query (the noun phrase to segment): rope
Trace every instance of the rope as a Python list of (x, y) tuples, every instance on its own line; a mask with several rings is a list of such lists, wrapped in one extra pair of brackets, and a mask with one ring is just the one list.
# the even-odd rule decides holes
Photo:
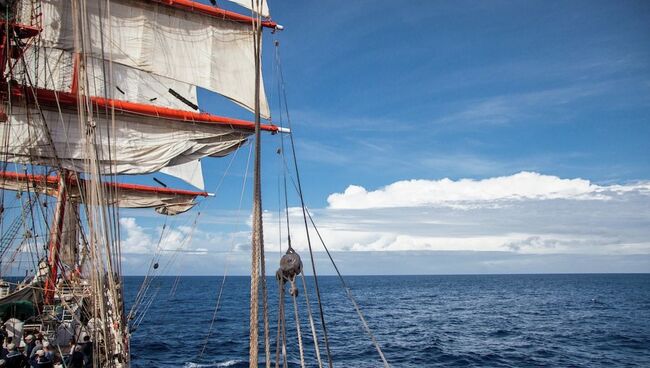
[[(291, 178), (294, 186), (297, 191), (300, 198), (307, 236), (308, 243), (318, 301), (326, 348), (328, 355), (328, 361), (330, 368), (332, 368), (332, 363), (326, 327), (324, 319), (319, 289), (314, 262), (313, 253), (308, 230), (307, 217), (308, 217), (320, 240), (329, 258), (337, 273), (338, 277), (341, 282), (361, 321), (365, 331), (371, 339), (373, 344), (381, 358), (385, 368), (390, 367), (375, 337), (370, 329), (364, 316), (349, 287), (348, 287), (326, 245), (311, 215), (305, 206), (298, 168), (293, 133), (290, 133), (290, 138), (294, 167), (296, 174), (296, 182)], [(287, 116), (288, 127), (291, 128), (291, 122), (288, 107), (286, 103), (287, 99), (279, 53), (279, 42), (276, 41), (276, 62), (278, 66), (278, 70), (280, 82), (280, 87), (285, 104), (285, 112)], [(304, 274), (301, 273), (306, 297), (307, 297), (307, 292)], [(313, 323), (310, 312), (310, 323)], [(314, 335), (314, 343), (318, 343)], [(307, 305), (309, 311), (309, 302)]]
[[(381, 348), (368, 325), (366, 320), (357, 302), (339, 270), (337, 265), (323, 239), (308, 209), (306, 209), (307, 216), (316, 232), (318, 237), (330, 260), (345, 291), (347, 296), (352, 303), (361, 321), (366, 333), (370, 338), (381, 358), (385, 368), (389, 368), (390, 366), (385, 357)], [(307, 299), (307, 294), (306, 283), (304, 274), (301, 274), (303, 280), (303, 284), (306, 297)], [(298, 191), (297, 183), (291, 177), (294, 188)], [(310, 320), (311, 318), (311, 314), (309, 306), (309, 302), (307, 302), (308, 311), (310, 312)], [(314, 338), (315, 344), (317, 340)], [(318, 348), (317, 350), (317, 358), (318, 356)]]
[[(280, 167), (282, 171), (284, 203), (284, 209), (286, 220), (287, 241), (288, 247), (287, 252), (293, 251), (290, 230), (290, 223), (287, 184), (287, 162), (284, 154), (285, 150), (284, 139), (284, 135), (280, 134), (281, 147), (278, 151), (281, 157)], [(304, 291), (305, 303), (307, 308), (309, 324), (314, 346), (315, 353), (319, 368), (323, 368), (322, 361), (319, 347), (317, 331), (315, 325), (306, 285), (305, 277), (303, 272), (300, 273)], [(283, 86), (283, 82), (280, 77), (279, 66), (279, 57), (276, 53), (274, 74), (277, 84), (278, 96), (282, 96)], [(279, 207), (278, 214), (280, 243), (280, 252), (282, 251), (281, 247), (282, 243), (282, 212)], [(284, 127), (283, 114), (282, 110), (283, 106), (282, 99), (278, 98), (279, 110), (279, 123), (280, 127)], [(281, 202), (282, 200), (280, 189), (278, 187), (278, 201)], [(280, 44), (277, 39), (273, 41), (276, 47)], [(279, 329), (278, 331), (278, 340), (279, 338)], [(281, 327), (278, 324), (278, 329)]]
[[(307, 241), (310, 257), (315, 289), (317, 298), (321, 323), (328, 361), (329, 368), (333, 368), (333, 364), (324, 314), (321, 297), (320, 290), (313, 251), (309, 234), (309, 229), (303, 193), (299, 173), (293, 133), (290, 133), (290, 140), (294, 167), (296, 176), (298, 193), (300, 201), (303, 217)], [(276, 42), (276, 61), (278, 64), (279, 73), (283, 94), (282, 98), (284, 99), (288, 126), (291, 130), (291, 121), (288, 108), (286, 103), (287, 99), (282, 70), (279, 55), (279, 43)]]
[(295, 277), (290, 280), (291, 284), (291, 293), (293, 301), (295, 319), (299, 349), (301, 365), (302, 368), (305, 368), (304, 350), (303, 347), (301, 329), (299, 316), (298, 312), (297, 299), (298, 290), (295, 284)]
[(390, 366), (385, 357), (374, 335), (370, 329), (364, 316), (360, 309), (358, 304), (351, 291), (344, 279), (338, 268), (317, 227), (309, 211), (307, 211), (308, 216), (312, 225), (316, 232), (335, 270), (342, 285), (345, 290), (348, 297), (352, 303), (363, 325), (365, 331), (371, 339), (373, 344), (377, 351), (380, 356), (385, 368), (389, 368)]
[(287, 367), (286, 354), (286, 325), (284, 307), (284, 296), (285, 292), (284, 287), (284, 280), (278, 277), (278, 286), (280, 294), (279, 298), (278, 315), (277, 333), (276, 344), (276, 349), (275, 368), (279, 368), (280, 357), (283, 359), (283, 367)]
[[(225, 283), (228, 269), (228, 263), (226, 257), (226, 263), (224, 267), (224, 274), (222, 280), (215, 307), (206, 338), (198, 358), (200, 358), (203, 356), (209, 342), (220, 306), (221, 298)], [(252, 146), (250, 146), (249, 152), (243, 179), (240, 197), (238, 210), (235, 218), (241, 218), (241, 212), (245, 190), (248, 177), (250, 160), (252, 151)], [(232, 252), (235, 246), (234, 237), (231, 243), (231, 247), (230, 252)], [(217, 188), (219, 188), (222, 182), (220, 182)]]
[[(260, 114), (261, 92), (261, 38), (262, 34), (261, 17), (258, 13), (253, 12), (253, 20), (252, 25), (254, 34), (255, 80), (255, 151), (254, 174), (253, 209), (252, 255), (251, 266), (251, 292), (249, 329), (250, 327), (249, 360), (249, 368), (258, 368), (258, 351), (259, 319), (258, 315), (259, 305), (259, 287), (261, 282), (263, 297), (263, 313), (266, 367), (270, 368), (269, 322), (268, 317), (268, 302), (266, 284), (263, 231), (261, 185), (261, 118)], [(260, 0), (256, 0), (257, 8), (261, 6)]]
[[(322, 368), (322, 361), (318, 342), (318, 338), (313, 317), (305, 280), (304, 272), (300, 272), (301, 280), (302, 278), (304, 292), (311, 332), (314, 343), (314, 348), (318, 363), (318, 367)], [(290, 223), (288, 202), (286, 166), (286, 161), (284, 158), (284, 141), (281, 134), (282, 149), (281, 149), (284, 167), (283, 176), (285, 206), (285, 210), (287, 230), (287, 234), (288, 248), (287, 253), (294, 251), (292, 247), (289, 222)]]
[(280, 296), (278, 300), (279, 305), (278, 306), (277, 332), (276, 337), (276, 343), (275, 364), (275, 368), (279, 368), (280, 341), (281, 337), (281, 315), (282, 305), (284, 300), (283, 299), (282, 281), (278, 277), (278, 289), (280, 292)]
[(310, 303), (309, 300), (304, 272), (300, 274), (301, 278), (307, 307), (309, 321), (313, 339), (315, 352), (318, 363), (319, 368), (323, 367), (318, 343), (318, 339), (314, 321)]

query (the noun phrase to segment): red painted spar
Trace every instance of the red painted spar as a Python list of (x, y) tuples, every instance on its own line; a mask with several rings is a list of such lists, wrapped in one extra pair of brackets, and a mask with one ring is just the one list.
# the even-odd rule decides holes
[[(99, 108), (110, 109), (114, 109), (118, 112), (129, 114), (141, 115), (190, 123), (213, 124), (218, 124), (236, 129), (249, 130), (251, 131), (255, 129), (255, 122), (231, 118), (205, 113), (181, 110), (158, 106), (93, 96), (89, 97), (93, 105)], [(46, 104), (68, 108), (77, 108), (78, 97), (77, 94), (66, 92), (61, 92), (38, 88), (26, 90), (18, 86), (12, 86), (11, 91), (12, 96), (18, 98), (24, 98), (28, 100), (32, 100), (36, 98), (40, 104)], [(274, 133), (281, 132), (288, 132), (288, 129), (282, 129), (275, 125), (271, 124), (262, 124), (260, 129)], [(6, 90), (6, 85), (1, 89)]]
[[(197, 12), (217, 18), (244, 23), (252, 23), (254, 19), (248, 16), (246, 16), (227, 10), (189, 0), (148, 0), (150, 1), (158, 3), (179, 9), (188, 11)], [(261, 23), (263, 27), (275, 29), (279, 28), (276, 22), (270, 20), (266, 20)]]
[[(108, 182), (103, 184), (112, 188), (135, 191), (146, 193), (155, 193), (177, 195), (200, 196), (207, 197), (208, 193), (204, 191), (194, 191), (142, 185), (134, 184)], [(49, 176), (0, 171), (0, 180), (11, 180), (19, 182), (40, 183), (54, 187), (58, 186), (60, 178), (58, 175)], [(86, 180), (68, 176), (67, 181), (67, 185), (86, 185)]]

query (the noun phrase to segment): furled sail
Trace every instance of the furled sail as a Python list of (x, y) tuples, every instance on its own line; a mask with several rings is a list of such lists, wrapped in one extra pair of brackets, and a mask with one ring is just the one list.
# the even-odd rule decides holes
[[(250, 25), (177, 9), (150, 1), (132, 0), (112, 0), (110, 4), (110, 16), (104, 1), (87, 2), (86, 9), (89, 30), (89, 55), (95, 58), (103, 58), (114, 63), (120, 64), (210, 90), (218, 93), (251, 110), (254, 110), (255, 60), (252, 45), (254, 33)], [(44, 27), (41, 39), (41, 46), (50, 47), (72, 52), (75, 47), (71, 2), (62, 0), (44, 0), (42, 10)], [(270, 114), (266, 96), (261, 93), (261, 116), (268, 119)]]
[(229, 1), (251, 10), (259, 14), (264, 17), (269, 17), (270, 15), (268, 5), (266, 0), (261, 0), (261, 5), (260, 10), (256, 9), (257, 7), (257, 0), (229, 0)]
[[(159, 213), (167, 215), (175, 215), (189, 210), (196, 204), (195, 200), (197, 196), (207, 196), (206, 192), (191, 191), (122, 183), (107, 183), (103, 185), (117, 190), (111, 190), (112, 198), (107, 205), (115, 205), (125, 208), (153, 208)], [(0, 172), (0, 188), (15, 191), (25, 191), (30, 190), (52, 196), (56, 194), (59, 179), (55, 176), (34, 175), (9, 172)], [(70, 179), (68, 183), (68, 191), (71, 201), (76, 204), (80, 203), (84, 197), (82, 190), (88, 185), (84, 179)], [(67, 216), (68, 219), (73, 218), (72, 223), (68, 225), (68, 229), (74, 229), (76, 225), (75, 216)], [(68, 235), (76, 237), (76, 231)], [(75, 242), (69, 240), (71, 244)]]
[[(98, 153), (98, 162), (101, 172), (112, 172), (116, 174), (144, 174), (156, 172), (168, 166), (175, 166), (210, 156), (218, 157), (226, 155), (239, 147), (251, 133), (216, 124), (202, 124), (127, 114), (116, 114), (114, 121), (101, 117), (96, 117), (93, 121), (98, 132), (110, 132), (110, 138), (105, 134), (98, 134), (96, 145)], [(57, 166), (54, 161), (57, 156), (64, 168), (79, 172), (85, 171), (86, 147), (86, 125), (81, 126), (76, 112), (45, 110), (30, 109), (12, 105), (7, 122), (0, 124), (0, 136), (9, 137), (7, 144), (0, 146), (0, 152), (9, 162)], [(48, 143), (51, 136), (53, 147)], [(49, 131), (43, 129), (46, 123)], [(9, 107), (5, 105), (6, 112)]]

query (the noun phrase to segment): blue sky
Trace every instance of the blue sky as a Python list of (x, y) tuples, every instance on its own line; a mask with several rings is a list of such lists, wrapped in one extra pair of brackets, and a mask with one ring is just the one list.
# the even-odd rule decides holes
[[(288, 30), (281, 36), (291, 106), (300, 129), (303, 159), (320, 162), (309, 173), (335, 166), (344, 176), (327, 178), (321, 187), (335, 191), (346, 178), (373, 187), (404, 178), (485, 177), (525, 170), (538, 170), (571, 177), (582, 176), (598, 181), (643, 179), (649, 176), (650, 146), (646, 142), (650, 136), (649, 111), (650, 42), (649, 5), (644, 2), (572, 2), (568, 4), (541, 2), (421, 2), (355, 2), (356, 6), (332, 2), (292, 4), (286, 13)], [(281, 7), (274, 12), (286, 16)]]
[[(347, 273), (383, 273), (386, 256), (399, 261), (392, 273), (650, 272), (650, 186), (650, 8), (648, 1), (405, 1), (331, 1), (277, 1), (270, 4), (273, 18), (287, 28), (265, 38), (265, 84), (276, 121), (279, 117), (272, 40), (279, 40), (290, 112), (307, 203), (322, 223)], [(204, 201), (197, 210), (170, 221), (171, 245), (188, 236), (188, 226), (201, 211), (198, 228), (184, 249), (197, 251), (180, 256), (168, 273), (221, 274), (225, 263), (236, 273), (246, 273), (250, 187), (244, 195), (243, 210), (237, 212), (248, 152), (247, 146), (231, 158), (204, 160), (207, 188), (215, 188), (224, 176), (216, 198)], [(135, 251), (126, 261), (127, 272), (140, 274), (153, 239), (158, 239), (163, 220), (143, 211), (123, 211), (125, 248)], [(274, 152), (279, 144), (278, 136), (265, 136), (264, 175), (267, 244), (271, 252), (279, 249), (277, 225), (279, 159)], [(206, 111), (251, 119), (250, 114), (228, 105), (217, 97), (202, 92), (199, 105)], [(292, 224), (299, 225), (299, 215), (292, 212)], [(269, 262), (275, 266), (277, 254), (270, 253)], [(293, 195), (290, 206), (298, 205)]]

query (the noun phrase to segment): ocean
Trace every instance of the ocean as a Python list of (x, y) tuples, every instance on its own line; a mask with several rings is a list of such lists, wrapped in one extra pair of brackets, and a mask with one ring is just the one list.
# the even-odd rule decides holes
[[(564, 274), (558, 275), (348, 276), (347, 281), (386, 357), (392, 367), (650, 367), (650, 274)], [(247, 367), (248, 345), (249, 281), (248, 277), (227, 277), (212, 333), (208, 336), (222, 277), (161, 277), (154, 280), (149, 291), (154, 297), (131, 341), (133, 367)], [(319, 278), (334, 367), (382, 367), (381, 361), (337, 278), (328, 276)], [(301, 367), (291, 298), (287, 296), (286, 305), (288, 361), (290, 367)], [(304, 300), (301, 292), (298, 306), (307, 366), (317, 367)], [(278, 288), (274, 278), (269, 278), (269, 295), (272, 357), (274, 356), (278, 305)], [(125, 290), (127, 306), (135, 299), (142, 277), (125, 277)], [(310, 293), (310, 301), (316, 301), (315, 295)], [(317, 314), (317, 304), (311, 307)]]

